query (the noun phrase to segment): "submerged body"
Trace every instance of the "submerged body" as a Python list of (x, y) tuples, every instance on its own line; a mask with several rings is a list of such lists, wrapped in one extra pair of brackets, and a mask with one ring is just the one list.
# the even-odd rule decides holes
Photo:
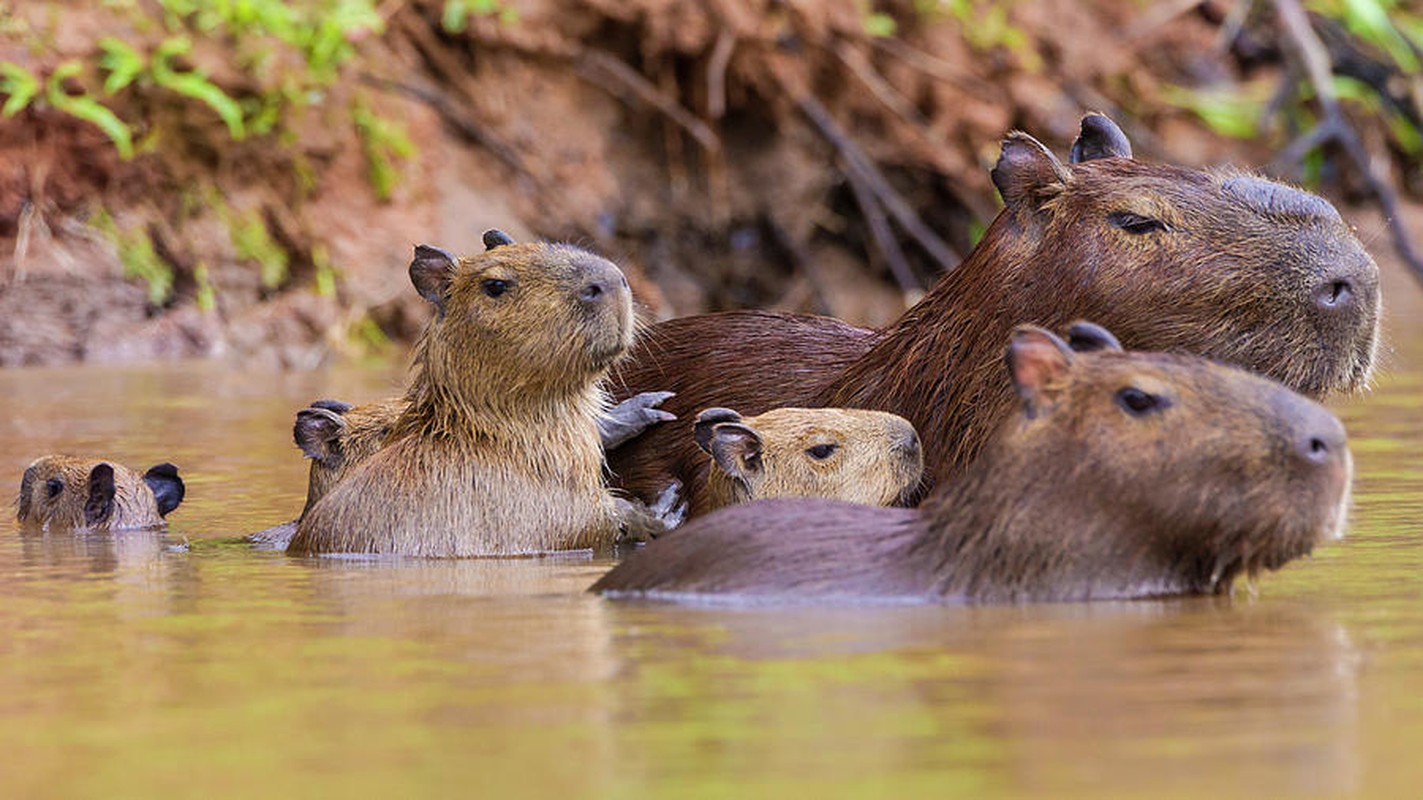
[(714, 512), (635, 553), (596, 583), (592, 590), (616, 595), (749, 597), (798, 600), (890, 599), (923, 602), (992, 602), (1111, 599), (1226, 592), (1237, 578), (1279, 567), (1322, 541), (1342, 536), (1352, 466), (1342, 425), (1329, 411), (1267, 379), (1192, 357), (1104, 350), (1076, 354), (1041, 328), (1020, 328), (1009, 350), (1010, 380), (1020, 398), (1019, 409), (977, 461), (954, 483), (941, 486), (916, 509), (880, 509), (816, 500), (759, 501)]
[[(1144, 163), (1132, 158), (1124, 136), (1105, 117), (1087, 116), (1070, 165), (1061, 164), (1041, 145), (1024, 134), (1009, 135), (992, 175), (1006, 206), (970, 255), (897, 321), (881, 331), (866, 331), (829, 318), (749, 311), (677, 318), (652, 327), (614, 372), (615, 397), (655, 388), (677, 392), (665, 407), (682, 417), (710, 405), (725, 405), (750, 415), (781, 406), (871, 408), (898, 414), (913, 423), (923, 443), (927, 487), (959, 477), (1012, 411), (1012, 388), (997, 363), (1011, 327), (1025, 322), (1060, 329), (1075, 319), (1090, 318), (1111, 329), (1131, 349), (1197, 354), (1261, 373), (1311, 397), (1352, 390), (1367, 382), (1377, 344), (1379, 296), (1377, 266), (1330, 204), (1309, 193), (1252, 176)], [(695, 509), (709, 508), (707, 460), (697, 447), (668, 430), (654, 430), (609, 458), (619, 485), (641, 497), (652, 496), (674, 478), (685, 485)]]

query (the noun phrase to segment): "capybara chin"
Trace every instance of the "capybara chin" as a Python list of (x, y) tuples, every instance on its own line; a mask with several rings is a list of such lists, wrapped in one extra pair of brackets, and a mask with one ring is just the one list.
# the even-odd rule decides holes
[(917, 509), (882, 509), (817, 500), (758, 501), (713, 512), (635, 553), (595, 584), (593, 590), (624, 595), (749, 597), (820, 600), (889, 598), (924, 602), (996, 602), (1082, 600), (1228, 592), (1237, 578), (1277, 568), (1343, 532), (1352, 464), (1343, 427), (1328, 410), (1268, 379), (1191, 356), (1102, 350), (1075, 353), (1046, 330), (1026, 325), (1014, 331), (1007, 358), (1019, 408), (996, 438), (960, 478), (935, 490)]
[(141, 474), (113, 462), (50, 454), (35, 460), (24, 471), (17, 503), (17, 519), (23, 525), (49, 529), (63, 528), (120, 530), (158, 527), (165, 524), (164, 517), (182, 503), (185, 487), (176, 467), (169, 463), (157, 464)]
[(906, 419), (883, 412), (849, 409), (776, 409), (745, 419), (731, 409), (713, 408), (699, 413), (694, 428), (694, 440), (711, 457), (710, 491), (704, 494), (713, 505), (704, 511), (754, 499), (794, 497), (822, 497), (872, 505), (892, 505), (906, 498), (922, 477), (922, 451), (916, 432)]
[[(1092, 319), (1114, 332), (1128, 349), (1196, 354), (1258, 372), (1312, 397), (1357, 389), (1369, 376), (1377, 341), (1379, 286), (1376, 265), (1330, 203), (1306, 192), (1250, 175), (1152, 164), (1134, 160), (1122, 132), (1104, 116), (1088, 115), (1067, 165), (1025, 133), (1009, 134), (992, 176), (1006, 206), (962, 264), (939, 280), (923, 300), (882, 331), (867, 331), (828, 318), (754, 312), (734, 312), (675, 319), (651, 327), (613, 374), (617, 398), (656, 387), (677, 393), (664, 407), (682, 418), (714, 404), (752, 415), (783, 406), (870, 408), (896, 413), (914, 423), (925, 448), (926, 487), (958, 477), (1012, 410), (1012, 386), (996, 364), (1011, 327), (1024, 322), (1059, 330), (1075, 319)], [(707, 461), (693, 443), (656, 429), (609, 458), (618, 485), (642, 497), (652, 497), (673, 478), (683, 483), (694, 507), (706, 507)]]
[(509, 555), (611, 544), (618, 533), (613, 501), (603, 482), (603, 456), (597, 420), (607, 403), (600, 384), (610, 366), (631, 344), (633, 332), (632, 298), (622, 273), (610, 262), (575, 247), (551, 244), (516, 244), (500, 231), (485, 233), (486, 252), (461, 259), (430, 246), (418, 246), (409, 273), (416, 289), (437, 311), (417, 345), (411, 383), (402, 410), (376, 453), (357, 465), (303, 514), (288, 553), (371, 553), (439, 557)]

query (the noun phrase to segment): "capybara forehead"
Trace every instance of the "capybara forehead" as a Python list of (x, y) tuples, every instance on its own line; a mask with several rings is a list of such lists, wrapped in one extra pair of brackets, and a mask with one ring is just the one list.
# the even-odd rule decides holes
[(116, 473), (120, 473), (125, 469), (121, 466), (99, 460), (57, 455), (40, 457), (32, 462), (26, 470), (36, 482), (47, 481), (55, 477), (69, 485), (76, 481), (87, 481), (89, 473), (100, 463), (109, 463), (115, 467)]
[(829, 441), (844, 443), (882, 440), (898, 428), (910, 429), (910, 424), (905, 420), (890, 413), (867, 410), (827, 408), (777, 408), (743, 421), (759, 432), (769, 449), (781, 445), (794, 448), (806, 443)]
[(1301, 189), (1261, 177), (1232, 170), (1204, 171), (1163, 164), (1155, 164), (1119, 159), (1105, 159), (1073, 165), (1071, 181), (1063, 193), (1089, 204), (1131, 210), (1149, 210), (1153, 206), (1182, 215), (1203, 214), (1219, 222), (1218, 215), (1269, 219), (1296, 224), (1307, 221), (1336, 225), (1344, 224), (1338, 212), (1326, 199)]
[(1164, 353), (1099, 351), (1074, 355), (1071, 373), (1071, 390), (1074, 394), (1100, 391), (1109, 394), (1129, 386), (1153, 393), (1168, 393), (1176, 400), (1198, 399), (1204, 409), (1243, 404), (1257, 407), (1261, 400), (1275, 394), (1291, 394), (1289, 390), (1273, 381), (1239, 369), (1192, 356)]
[(462, 259), (456, 281), (467, 286), (490, 278), (535, 283), (563, 284), (577, 281), (590, 270), (605, 269), (613, 265), (604, 259), (572, 245), (541, 243), (536, 242), (501, 246), (489, 251)]

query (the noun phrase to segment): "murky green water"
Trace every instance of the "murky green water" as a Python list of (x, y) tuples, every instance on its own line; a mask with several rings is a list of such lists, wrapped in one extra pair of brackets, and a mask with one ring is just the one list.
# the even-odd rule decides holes
[(716, 609), (610, 603), (581, 592), (609, 564), (585, 559), (380, 563), (300, 559), (250, 550), (223, 540), (291, 517), (301, 505), (305, 466), (289, 439), (292, 410), (321, 395), (361, 401), (393, 392), (399, 373), (229, 374), (211, 364), (0, 372), (0, 488), (12, 493), (29, 458), (52, 451), (105, 455), (137, 467), (168, 459), (183, 467), (190, 493), (166, 534), (0, 536), (0, 797), (315, 796), (811, 797), (958, 794), (972, 796), (1412, 796), (1423, 775), (1423, 406), (1423, 326), (1416, 288), (1396, 278), (1388, 285), (1395, 353), (1374, 394), (1339, 408), (1352, 434), (1358, 472), (1350, 538), (1261, 581), (1256, 597), (1212, 600), (996, 608)]

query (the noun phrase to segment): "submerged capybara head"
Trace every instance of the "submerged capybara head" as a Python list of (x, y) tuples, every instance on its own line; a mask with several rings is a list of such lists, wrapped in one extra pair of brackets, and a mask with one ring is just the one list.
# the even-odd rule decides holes
[(418, 245), (409, 272), (417, 291), (435, 306), (436, 314), (420, 342), (418, 356), (431, 385), (470, 388), (463, 396), (509, 399), (558, 396), (585, 389), (590, 379), (606, 369), (632, 345), (634, 326), (630, 289), (621, 271), (605, 259), (571, 245), (539, 243), (517, 244), (499, 230), (484, 233), (485, 253), (459, 258), (429, 245)]
[(53, 455), (40, 458), (31, 463), (23, 474), (18, 502), (18, 522), (41, 527), (130, 529), (161, 526), (164, 517), (180, 504), (186, 489), (174, 465), (165, 463), (154, 466), (141, 475), (113, 462)]
[[(1312, 397), (1356, 389), (1368, 379), (1378, 340), (1380, 294), (1378, 268), (1332, 205), (1316, 195), (1260, 177), (1227, 170), (1206, 171), (1135, 161), (1125, 135), (1104, 115), (1086, 116), (1069, 165), (1060, 164), (1050, 151), (1025, 133), (1010, 134), (992, 176), (1008, 210), (999, 221), (1028, 235), (984, 237), (1024, 251), (1009, 260), (1035, 270), (1022, 272), (1026, 291), (1062, 299), (1064, 318), (1110, 320), (1112, 330), (1129, 349), (1190, 352), (1260, 372)], [(1048, 322), (1020, 317), (1017, 322)]]
[(922, 449), (916, 432), (910, 422), (894, 414), (869, 410), (780, 408), (746, 419), (730, 409), (714, 408), (701, 411), (693, 429), (698, 445), (713, 458), (713, 467), (708, 479), (713, 508), (756, 499), (783, 497), (825, 497), (872, 505), (891, 505), (902, 501), (917, 486), (923, 471)]
[[(954, 577), (967, 588), (991, 574), (1008, 594), (1042, 596), (1044, 587), (1057, 587), (1059, 599), (1226, 591), (1236, 577), (1274, 568), (1309, 552), (1316, 543), (1343, 535), (1352, 466), (1344, 427), (1330, 411), (1270, 380), (1198, 358), (1173, 354), (1127, 353), (1109, 345), (1089, 352), (1076, 351), (1044, 329), (1023, 325), (1014, 331), (1006, 360), (1022, 407), (961, 486), (954, 486), (956, 517), (968, 509), (975, 519), (955, 523), (984, 528), (958, 556), (967, 569)], [(1002, 564), (1005, 542), (1028, 544), (1011, 564)]]

